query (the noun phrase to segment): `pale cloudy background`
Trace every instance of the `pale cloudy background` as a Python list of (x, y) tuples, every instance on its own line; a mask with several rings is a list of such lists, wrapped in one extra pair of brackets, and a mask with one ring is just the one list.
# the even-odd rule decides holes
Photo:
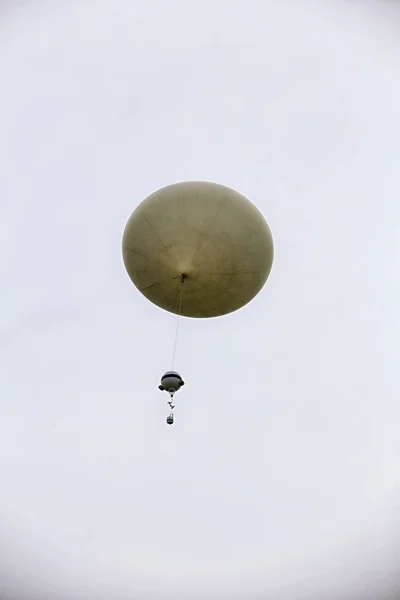
[[(0, 599), (142, 599), (209, 598), (283, 600), (326, 598), (397, 598), (400, 525), (399, 279), (400, 271), (400, 14), (398, 2), (335, 0), (72, 0), (16, 2), (2, 0), (0, 14), (0, 332)], [(129, 214), (142, 199), (163, 185), (190, 179), (211, 180), (233, 187), (251, 199), (264, 213), (275, 237), (276, 257), (271, 277), (262, 293), (241, 311), (216, 320), (182, 320), (176, 366), (188, 383), (178, 396), (175, 427), (165, 426), (166, 400), (157, 389), (160, 375), (170, 367), (176, 318), (148, 303), (131, 285), (121, 260), (121, 235)]]

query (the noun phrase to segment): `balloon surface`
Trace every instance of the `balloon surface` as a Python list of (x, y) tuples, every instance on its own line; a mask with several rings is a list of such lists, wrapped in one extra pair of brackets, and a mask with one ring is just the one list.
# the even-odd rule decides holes
[(206, 182), (182, 182), (165, 187), (153, 193), (137, 206), (128, 221), (124, 232), (122, 248), (125, 267), (133, 283), (146, 298), (162, 309), (188, 317), (206, 318), (220, 316), (237, 310), (252, 300), (264, 285), (271, 271), (274, 251), (271, 232), (262, 214), (252, 203), (239, 193), (222, 185)]

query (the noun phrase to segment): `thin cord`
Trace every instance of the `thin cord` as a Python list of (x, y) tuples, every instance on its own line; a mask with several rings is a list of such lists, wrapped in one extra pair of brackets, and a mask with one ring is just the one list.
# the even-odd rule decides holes
[(181, 310), (183, 293), (183, 287), (184, 279), (182, 279), (182, 283), (180, 292), (179, 301), (178, 313), (176, 329), (174, 345), (171, 370), (174, 370), (174, 366), (176, 351), (177, 343), (179, 328), (181, 314)]

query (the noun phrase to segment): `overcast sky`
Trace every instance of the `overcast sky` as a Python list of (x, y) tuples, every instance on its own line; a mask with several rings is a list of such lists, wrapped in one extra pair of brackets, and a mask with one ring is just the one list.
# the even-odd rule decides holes
[[(2, 0), (0, 11), (0, 359), (0, 600), (17, 598), (159, 600), (206, 598), (282, 600), (388, 597), (397, 585), (396, 566), (399, 562), (400, 438), (399, 334), (400, 330), (400, 14), (395, 2), (366, 0), (72, 0), (16, 2)], [(142, 199), (164, 185), (190, 179), (216, 181), (240, 191), (261, 209), (274, 235), (275, 260), (269, 282), (255, 300), (238, 312), (212, 321), (182, 319), (175, 363), (187, 384), (177, 398), (175, 426), (166, 426), (166, 400), (157, 389), (161, 374), (170, 367), (176, 318), (147, 302), (132, 285), (121, 262), (121, 237), (127, 218)]]

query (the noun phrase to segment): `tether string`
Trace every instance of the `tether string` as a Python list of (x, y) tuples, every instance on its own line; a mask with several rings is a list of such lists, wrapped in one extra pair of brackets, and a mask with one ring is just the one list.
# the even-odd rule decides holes
[(173, 350), (172, 363), (171, 370), (174, 370), (175, 357), (176, 353), (177, 344), (179, 329), (180, 320), (183, 295), (183, 287), (184, 279), (182, 279), (181, 290), (180, 289), (178, 312), (176, 329), (174, 345)]

